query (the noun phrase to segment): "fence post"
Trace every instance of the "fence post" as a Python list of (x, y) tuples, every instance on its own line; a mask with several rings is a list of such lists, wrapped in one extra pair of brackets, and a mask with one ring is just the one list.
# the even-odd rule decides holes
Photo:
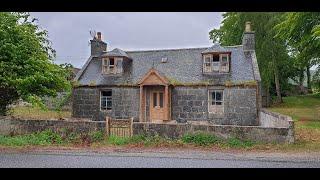
[(130, 120), (130, 137), (133, 136), (133, 117), (131, 117)]

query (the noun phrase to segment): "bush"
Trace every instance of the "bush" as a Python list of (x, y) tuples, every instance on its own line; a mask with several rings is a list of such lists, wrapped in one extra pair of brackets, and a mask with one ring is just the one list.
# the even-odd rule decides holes
[(213, 135), (205, 133), (200, 132), (198, 133), (190, 134), (186, 134), (182, 137), (182, 141), (185, 143), (192, 143), (197, 145), (204, 146), (212, 144), (214, 144), (220, 141), (220, 139)]

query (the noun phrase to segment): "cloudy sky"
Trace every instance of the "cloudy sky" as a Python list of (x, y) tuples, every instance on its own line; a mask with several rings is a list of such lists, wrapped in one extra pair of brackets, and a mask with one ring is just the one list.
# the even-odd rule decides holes
[(91, 38), (89, 31), (94, 30), (102, 33), (103, 40), (108, 43), (108, 50), (115, 48), (119, 48), (125, 50), (137, 50), (160, 49), (199, 47), (206, 47), (212, 45), (208, 33), (210, 29), (219, 27), (222, 18), (221, 13), (215, 12), (173, 13), (164, 12), (160, 13), (151, 12), (147, 13), (130, 12), (126, 13), (103, 13), (85, 12), (73, 13), (33, 12), (32, 16), (38, 18), (40, 26), (48, 31), (49, 37), (53, 44), (53, 48), (57, 51), (57, 56), (56, 63), (70, 63), (77, 67), (82, 67), (90, 53), (89, 41)]

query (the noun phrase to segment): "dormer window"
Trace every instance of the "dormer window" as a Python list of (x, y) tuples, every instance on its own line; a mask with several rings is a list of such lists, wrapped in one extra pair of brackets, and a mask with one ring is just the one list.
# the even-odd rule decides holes
[(229, 71), (229, 64), (230, 54), (228, 53), (224, 53), (216, 54), (218, 53), (215, 53), (211, 54), (207, 54), (203, 55), (203, 73), (228, 73)]
[(118, 74), (123, 72), (122, 67), (123, 58), (121, 57), (106, 57), (108, 58), (103, 58), (102, 61), (102, 70), (103, 74)]

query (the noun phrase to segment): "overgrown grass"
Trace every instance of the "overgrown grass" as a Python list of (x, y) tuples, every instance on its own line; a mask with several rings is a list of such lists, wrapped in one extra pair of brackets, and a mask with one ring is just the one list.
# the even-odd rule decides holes
[(38, 145), (43, 146), (43, 145), (47, 146), (54, 145), (73, 145), (77, 144), (88, 145), (92, 144), (92, 143), (101, 141), (105, 138), (103, 132), (99, 131), (92, 132), (88, 133), (79, 133), (71, 132), (65, 133), (61, 131), (62, 132), (55, 132), (49, 129), (47, 130), (30, 134), (21, 135), (7, 136), (0, 135), (0, 145), (5, 146), (23, 146)]
[(106, 137), (103, 132), (99, 131), (92, 132), (88, 133), (82, 133), (68, 132), (64, 130), (57, 133), (51, 130), (45, 130), (45, 131), (29, 134), (24, 135), (8, 136), (0, 136), (0, 146), (47, 146), (56, 145), (71, 146), (75, 145), (96, 146), (94, 147), (101, 146), (115, 145), (117, 146), (130, 145), (159, 147), (179, 147), (191, 145), (193, 146), (210, 147), (214, 146), (221, 147), (244, 148), (252, 147), (255, 143), (247, 141), (242, 141), (238, 139), (234, 138), (226, 139), (219, 138), (213, 135), (204, 133), (185, 134), (183, 137), (177, 139), (173, 139), (162, 137), (157, 135), (153, 136), (135, 135), (131, 137), (120, 137), (114, 136)]
[(44, 145), (61, 144), (64, 142), (63, 141), (60, 135), (57, 134), (50, 130), (46, 130), (41, 132), (31, 134), (14, 136), (0, 136), (0, 145), (11, 146), (17, 146), (36, 145)]
[(22, 119), (55, 119), (66, 118), (70, 118), (71, 116), (71, 112), (69, 111), (59, 111), (49, 110), (45, 110), (39, 107), (33, 107), (26, 106), (22, 107), (16, 107), (11, 110), (11, 115)]

